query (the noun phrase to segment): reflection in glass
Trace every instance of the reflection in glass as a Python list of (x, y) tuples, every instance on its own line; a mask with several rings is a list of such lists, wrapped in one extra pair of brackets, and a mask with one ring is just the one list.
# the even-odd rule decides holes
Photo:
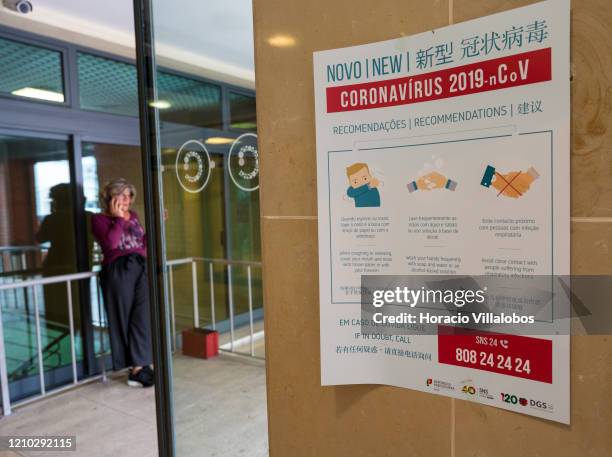
[[(36, 139), (0, 135), (0, 283), (9, 283), (76, 272), (76, 263), (73, 215), (73, 198), (69, 181), (69, 171), (67, 146), (66, 141)], [(67, 292), (66, 283), (41, 286), (35, 288), (6, 290), (0, 292), (9, 377), (10, 381), (25, 380), (38, 374), (37, 348), (35, 326), (34, 300), (38, 300), (41, 322), (41, 338), (45, 372), (71, 364)], [(73, 285), (73, 305), (78, 360), (82, 357), (77, 285), (76, 281)], [(38, 391), (38, 384), (30, 384), (30, 391), (23, 389), (15, 395), (24, 396)], [(46, 378), (47, 387), (53, 386), (56, 381), (54, 377)]]

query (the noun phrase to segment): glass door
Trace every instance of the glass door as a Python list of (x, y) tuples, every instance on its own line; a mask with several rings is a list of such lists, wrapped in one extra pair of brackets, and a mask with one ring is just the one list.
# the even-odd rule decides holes
[[(158, 362), (158, 403), (164, 410), (158, 417), (161, 453), (172, 455), (237, 455), (242, 446), (255, 446), (259, 455), (267, 455), (267, 420), (265, 390), (264, 342), (259, 203), (259, 163), (253, 69), (252, 15), (249, 3), (217, 5), (213, 2), (186, 1), (181, 9), (162, 0), (137, 0), (135, 4), (142, 129), (150, 143), (144, 146), (151, 161), (150, 184), (164, 210), (150, 208), (159, 218), (160, 233), (156, 236), (160, 258), (155, 267), (165, 273), (156, 279), (160, 292), (157, 302), (160, 324)], [(168, 64), (169, 50), (175, 56), (190, 57), (180, 69)], [(207, 351), (216, 339), (219, 350)]]
[[(0, 139), (0, 285), (16, 285), (20, 282), (70, 274), (78, 272), (74, 215), (74, 190), (70, 172), (68, 139), (48, 139), (1, 134)], [(83, 352), (78, 285), (76, 280), (72, 285), (72, 296), (69, 300), (66, 282), (55, 283), (26, 288), (13, 288), (0, 291), (0, 302), (11, 400), (16, 401), (62, 384), (71, 377), (62, 373), (62, 368), (70, 366), (72, 361), (71, 340), (71, 323), (75, 338), (76, 363), (83, 361)]]
[[(165, 224), (167, 260), (172, 263), (168, 273), (172, 275), (172, 290), (169, 291), (173, 306), (173, 347), (180, 345), (180, 334), (182, 330), (196, 326), (212, 326), (214, 314), (215, 328), (218, 321), (228, 320), (227, 303), (227, 291), (225, 287), (224, 265), (208, 262), (203, 259), (225, 259), (227, 254), (226, 230), (225, 183), (226, 175), (224, 155), (219, 153), (209, 153), (210, 161), (206, 173), (210, 173), (205, 186), (198, 191), (197, 183), (189, 182), (187, 176), (195, 176), (198, 172), (198, 160), (185, 162), (181, 157), (191, 155), (178, 148), (163, 148), (163, 160), (164, 206), (167, 217)], [(194, 312), (194, 292), (197, 300), (197, 312)], [(214, 297), (214, 309), (212, 301), (211, 292)], [(198, 144), (194, 143), (196, 148), (202, 149)], [(189, 143), (186, 148), (192, 147)]]

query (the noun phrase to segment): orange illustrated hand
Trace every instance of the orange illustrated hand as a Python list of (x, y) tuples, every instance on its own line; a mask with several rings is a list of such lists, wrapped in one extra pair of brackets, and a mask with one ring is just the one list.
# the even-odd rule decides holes
[(523, 193), (516, 187), (517, 185), (516, 181), (522, 172), (519, 171), (514, 171), (507, 173), (503, 174), (496, 172), (495, 174), (495, 178), (492, 183), (492, 186), (498, 191), (498, 195), (502, 194), (505, 196), (512, 198), (516, 198), (521, 197)]
[(380, 180), (377, 180), (379, 179), (373, 177), (369, 183), (369, 186), (372, 187), (376, 188), (377, 187), (380, 185)]
[(439, 173), (435, 171), (433, 171), (421, 177), (417, 180), (417, 185), (419, 190), (430, 190), (443, 188), (448, 181), (446, 177)]
[(503, 195), (510, 198), (518, 198), (524, 195), (529, 190), (531, 185), (539, 176), (536, 170), (532, 167), (525, 172), (515, 171), (504, 174), (495, 173), (495, 178), (492, 183), (493, 187), (499, 191), (498, 195)]

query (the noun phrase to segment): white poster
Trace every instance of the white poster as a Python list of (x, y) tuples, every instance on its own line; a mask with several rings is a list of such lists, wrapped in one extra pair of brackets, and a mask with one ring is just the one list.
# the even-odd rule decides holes
[[(321, 356), (322, 385), (374, 383), (398, 386), (472, 401), (569, 424), (569, 334), (567, 321), (551, 318), (564, 304), (548, 304), (512, 330), (445, 335), (445, 326), (436, 334), (399, 335), (362, 332), (362, 275), (426, 275), (553, 278), (570, 274), (569, 210), (570, 180), (569, 0), (551, 0), (400, 39), (314, 53), (314, 71), (317, 150)], [(504, 308), (506, 318), (526, 309), (520, 304)], [(416, 319), (422, 319), (427, 305), (411, 308)]]

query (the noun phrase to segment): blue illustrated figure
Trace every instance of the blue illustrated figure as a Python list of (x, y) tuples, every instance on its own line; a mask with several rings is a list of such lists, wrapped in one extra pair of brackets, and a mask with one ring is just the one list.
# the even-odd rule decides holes
[(349, 180), (350, 186), (347, 190), (348, 197), (354, 199), (355, 207), (380, 207), (380, 195), (377, 188), (380, 184), (379, 180), (371, 176), (368, 165), (364, 163), (356, 163), (346, 168), (347, 175)]

